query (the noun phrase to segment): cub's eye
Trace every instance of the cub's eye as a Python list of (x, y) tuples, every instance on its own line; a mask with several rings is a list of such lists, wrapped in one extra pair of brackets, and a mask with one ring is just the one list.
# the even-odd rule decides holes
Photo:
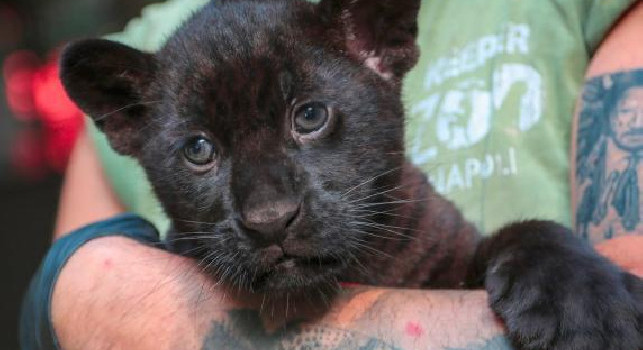
[(215, 150), (214, 146), (211, 141), (203, 137), (199, 136), (191, 139), (184, 145), (183, 152), (185, 158), (191, 163), (198, 166), (204, 166), (209, 164), (213, 162), (214, 158)]
[(323, 103), (317, 102), (311, 102), (302, 105), (296, 109), (293, 119), (293, 130), (300, 134), (309, 134), (321, 130), (327, 125), (330, 118), (328, 108)]

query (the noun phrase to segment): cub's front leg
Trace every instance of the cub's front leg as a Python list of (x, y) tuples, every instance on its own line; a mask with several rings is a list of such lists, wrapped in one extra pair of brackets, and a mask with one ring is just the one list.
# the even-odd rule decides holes
[(623, 271), (596, 253), (589, 245), (573, 236), (569, 230), (555, 223), (546, 221), (525, 221), (507, 226), (491, 237), (481, 242), (475, 254), (472, 277), (484, 285), (489, 294), (489, 305), (504, 321), (512, 341), (519, 349), (590, 350), (643, 350), (643, 281)]

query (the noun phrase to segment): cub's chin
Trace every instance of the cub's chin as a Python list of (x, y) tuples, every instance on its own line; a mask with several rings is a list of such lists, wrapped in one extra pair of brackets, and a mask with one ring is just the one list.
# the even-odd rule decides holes
[[(352, 255), (340, 247), (330, 248), (323, 240), (308, 237), (320, 237), (321, 233), (306, 230), (300, 227), (296, 232), (306, 232), (305, 237), (290, 237), (279, 242), (262, 242), (245, 239), (234, 240), (230, 238), (212, 239), (206, 236), (193, 239), (176, 234), (174, 230), (168, 232), (167, 248), (174, 253), (192, 257), (199, 262), (205, 272), (211, 274), (214, 281), (233, 290), (252, 292), (275, 296), (314, 295), (319, 292), (327, 295), (339, 287), (338, 280), (350, 267), (352, 260), (346, 257)], [(225, 237), (246, 237), (251, 236), (242, 230)], [(213, 229), (212, 238), (217, 237), (220, 233), (215, 234)]]
[(313, 293), (322, 293), (326, 294), (337, 290), (339, 275), (346, 269), (345, 262), (338, 259), (329, 257), (317, 257), (313, 258), (284, 256), (277, 261), (272, 265), (255, 276), (251, 284), (252, 291), (260, 293), (272, 294), (276, 296), (287, 293), (291, 295), (303, 295)]

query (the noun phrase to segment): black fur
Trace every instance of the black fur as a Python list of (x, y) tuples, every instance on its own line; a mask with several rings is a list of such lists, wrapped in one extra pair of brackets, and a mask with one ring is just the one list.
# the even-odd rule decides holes
[(479, 269), (476, 278), (484, 281), (484, 285), (489, 294), (490, 307), (503, 318), (510, 334), (515, 335), (513, 340), (520, 349), (640, 349), (643, 344), (642, 334), (643, 314), (642, 281), (636, 277), (621, 270), (599, 255), (585, 242), (578, 240), (569, 230), (551, 222), (543, 221), (526, 221), (507, 226), (480, 244), (477, 250), (473, 265)]
[[(483, 241), (450, 203), (435, 193), (422, 174), (403, 159), (403, 109), (400, 99), (400, 79), (417, 61), (416, 35), (419, 0), (377, 1), (322, 0), (318, 5), (296, 0), (214, 1), (187, 21), (153, 56), (106, 40), (79, 41), (66, 49), (61, 64), (61, 77), (70, 96), (95, 120), (118, 152), (138, 158), (174, 226), (168, 241), (172, 250), (201, 259), (205, 267), (222, 282), (271, 296), (333, 292), (340, 280), (391, 286), (453, 288), (464, 287), (468, 273), (470, 284), (486, 286), (492, 308), (505, 320), (510, 335), (520, 349), (641, 349), (641, 280), (622, 272), (555, 223), (530, 221), (511, 225)], [(293, 113), (310, 101), (328, 106), (327, 126), (315, 136), (293, 132)], [(216, 152), (208, 166), (196, 166), (185, 159), (183, 150), (196, 136), (211, 140)]]

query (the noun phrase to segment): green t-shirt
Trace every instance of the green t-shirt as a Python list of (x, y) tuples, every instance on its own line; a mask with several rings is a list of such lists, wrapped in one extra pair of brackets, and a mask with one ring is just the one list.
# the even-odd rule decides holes
[(612, 24), (635, 0), (430, 0), (423, 2), (419, 23), (420, 27), (418, 42), (422, 51), (420, 63), (406, 79), (405, 92), (408, 126), (406, 136), (408, 157), (429, 175), (437, 190), (453, 200), (464, 210), (466, 217), (487, 233), (512, 220), (527, 218), (549, 218), (570, 225), (569, 152), (573, 111), (589, 59)]
[[(569, 151), (573, 110), (589, 59), (611, 25), (635, 0), (423, 0), (419, 20), (419, 43), (422, 55), (418, 64), (405, 80), (404, 93), (408, 121), (406, 136), (408, 158), (428, 174), (437, 190), (453, 200), (482, 231), (488, 232), (511, 220), (530, 218), (552, 219), (570, 225)], [(168, 223), (141, 169), (134, 160), (114, 154), (103, 136), (90, 126), (95, 136), (100, 156), (117, 193), (128, 207), (156, 224), (163, 233)], [(145, 51), (157, 50), (175, 28), (208, 0), (172, 0), (150, 6), (121, 33), (109, 37)]]

